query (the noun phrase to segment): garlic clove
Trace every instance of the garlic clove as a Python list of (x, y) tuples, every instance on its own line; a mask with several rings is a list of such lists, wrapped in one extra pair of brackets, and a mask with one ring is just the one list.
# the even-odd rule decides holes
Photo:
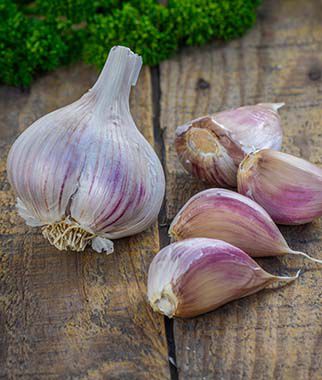
[(257, 263), (241, 250), (223, 241), (203, 238), (195, 238), (172, 244), (161, 250), (154, 258), (150, 266), (148, 276), (148, 300), (154, 311), (164, 314), (169, 317), (193, 317), (213, 310), (229, 302), (257, 292), (278, 281), (290, 282), (296, 279), (300, 273), (293, 277), (283, 277), (271, 275), (262, 269)]
[(206, 116), (195, 120), (177, 128), (176, 133), (175, 147), (179, 158), (185, 169), (192, 174), (203, 181), (225, 187), (237, 187), (236, 175), (239, 162), (243, 159), (244, 154), (239, 144), (230, 138), (228, 133), (217, 124), (212, 117)]
[(193, 120), (177, 128), (176, 133), (175, 145), (180, 162), (187, 171), (203, 181), (218, 186), (232, 188), (238, 186), (236, 177), (238, 166), (246, 154), (254, 150), (264, 148), (280, 149), (282, 142), (282, 132), (278, 110), (284, 103), (264, 103), (251, 106), (247, 106), (225, 111)]
[(111, 252), (114, 245), (108, 240), (132, 235), (144, 230), (156, 220), (162, 203), (165, 189), (165, 179), (161, 164), (154, 150), (138, 130), (130, 113), (129, 106), (130, 87), (136, 83), (142, 64), (142, 59), (127, 48), (118, 46), (112, 48), (105, 65), (95, 85), (76, 102), (48, 114), (38, 120), (18, 137), (10, 150), (7, 163), (8, 178), (18, 198), (17, 205), (20, 214), (29, 225), (42, 226), (43, 235), (55, 246), (61, 250), (67, 249), (81, 251), (92, 242), (94, 250)]
[(201, 192), (192, 197), (182, 208), (178, 213), (172, 222), (169, 229), (169, 234), (173, 241), (177, 241), (192, 238), (210, 238), (223, 240), (243, 250), (253, 257), (276, 256), (291, 254), (299, 254), (307, 257), (314, 261), (320, 262), (319, 260), (311, 258), (304, 253), (293, 251), (289, 246), (279, 230), (269, 215), (262, 207), (252, 200), (242, 195), (227, 189), (213, 188)]
[(248, 155), (241, 164), (238, 173), (238, 191), (259, 203), (270, 215), (276, 223), (290, 225), (307, 223), (322, 215), (322, 169), (303, 159), (284, 153), (275, 151), (268, 149), (264, 149)]

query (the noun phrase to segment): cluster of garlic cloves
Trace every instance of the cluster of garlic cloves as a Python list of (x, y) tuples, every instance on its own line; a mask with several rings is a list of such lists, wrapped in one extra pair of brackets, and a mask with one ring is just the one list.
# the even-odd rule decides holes
[(141, 57), (131, 52), (128, 48), (119, 46), (112, 48), (105, 65), (95, 85), (76, 102), (48, 114), (38, 120), (19, 136), (10, 150), (7, 165), (9, 180), (17, 196), (17, 207), (20, 214), (30, 226), (42, 226), (43, 235), (55, 246), (62, 251), (66, 249), (82, 251), (89, 243), (95, 251), (113, 252), (113, 244), (111, 240), (135, 234), (144, 230), (157, 218), (164, 195), (165, 181), (162, 166), (154, 150), (137, 129), (129, 110), (129, 97), (131, 86), (136, 83), (142, 64)]
[[(322, 260), (316, 259), (303, 252), (291, 249), (275, 223), (288, 224), (300, 224), (309, 222), (322, 214), (322, 170), (307, 161), (279, 152), (282, 142), (282, 133), (278, 111), (282, 104), (259, 104), (255, 106), (243, 107), (196, 119), (177, 128), (175, 143), (177, 152), (182, 165), (191, 173), (205, 182), (223, 187), (205, 190), (195, 195), (185, 204), (172, 221), (169, 230), (169, 234), (173, 243), (160, 251), (151, 263), (148, 279), (148, 298), (152, 309), (169, 317), (192, 317), (214, 310), (228, 302), (254, 293), (280, 280), (291, 282), (299, 276), (300, 270), (294, 277), (281, 277), (271, 275), (262, 269), (251, 257), (283, 256), (288, 254), (299, 255), (321, 264)], [(226, 189), (238, 187), (239, 193)]]
[(213, 310), (229, 302), (255, 293), (276, 282), (283, 281), (287, 283), (296, 279), (300, 273), (293, 277), (283, 277), (271, 275), (265, 271), (243, 251), (223, 241), (213, 239), (195, 238), (171, 244), (160, 251), (154, 258), (150, 266), (148, 276), (148, 299), (152, 309), (169, 317), (193, 317)]
[(268, 148), (280, 150), (282, 142), (282, 132), (278, 110), (284, 104), (280, 103), (263, 103), (252, 106), (241, 107), (198, 118), (178, 127), (176, 131), (175, 147), (180, 161), (187, 171), (201, 180), (213, 185), (229, 188), (237, 188), (237, 172), (239, 164), (248, 153), (258, 149)]

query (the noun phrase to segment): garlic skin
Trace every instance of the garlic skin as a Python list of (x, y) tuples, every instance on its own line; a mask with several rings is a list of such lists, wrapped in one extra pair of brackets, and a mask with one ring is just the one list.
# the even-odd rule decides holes
[(148, 299), (153, 310), (169, 317), (177, 317), (190, 318), (211, 311), (229, 302), (257, 292), (273, 283), (280, 281), (290, 282), (296, 279), (300, 273), (293, 277), (283, 277), (271, 275), (262, 269), (257, 263), (241, 250), (221, 240), (199, 238), (195, 238), (172, 244), (161, 250), (154, 258), (150, 266), (148, 276)]
[(275, 222), (279, 224), (294, 225), (302, 224), (310, 222), (315, 218), (322, 215), (322, 169), (303, 159), (284, 153), (274, 151), (269, 149), (259, 150), (248, 155), (241, 164), (238, 173), (238, 191), (259, 203), (270, 215)]
[(274, 150), (280, 150), (282, 145), (283, 133), (281, 126), (281, 121), (278, 110), (284, 106), (284, 103), (261, 103), (251, 106), (245, 106), (225, 111), (220, 112), (214, 115), (214, 119), (220, 126), (228, 131), (233, 140), (237, 141), (242, 147), (244, 153), (249, 153), (257, 149), (270, 148)]
[(172, 222), (169, 229), (169, 234), (173, 241), (177, 241), (192, 238), (210, 238), (223, 240), (239, 248), (253, 257), (278, 256), (289, 254), (295, 254), (304, 256), (315, 262), (322, 263), (321, 260), (315, 259), (302, 252), (294, 251), (290, 248), (279, 230), (269, 215), (262, 207), (252, 200), (242, 195), (230, 190), (218, 188), (214, 188), (199, 192), (189, 200), (178, 213)]
[(51, 243), (61, 250), (67, 249), (81, 251), (90, 243), (95, 251), (113, 252), (113, 244), (110, 240), (135, 234), (144, 230), (155, 221), (161, 207), (165, 189), (165, 181), (162, 166), (154, 150), (137, 129), (129, 110), (129, 101), (130, 87), (136, 83), (142, 64), (141, 57), (131, 52), (128, 48), (119, 46), (112, 48), (105, 65), (95, 85), (77, 101), (44, 116), (38, 120), (19, 136), (10, 150), (7, 163), (8, 178), (17, 196), (17, 206), (19, 213), (30, 226), (42, 226), (43, 234)]
[(179, 159), (185, 169), (190, 173), (201, 180), (213, 185), (230, 188), (237, 188), (237, 174), (238, 166), (246, 154), (257, 149), (268, 148), (280, 150), (283, 136), (278, 111), (284, 103), (263, 103), (257, 105), (241, 107), (198, 118), (178, 127), (176, 131), (175, 145)]

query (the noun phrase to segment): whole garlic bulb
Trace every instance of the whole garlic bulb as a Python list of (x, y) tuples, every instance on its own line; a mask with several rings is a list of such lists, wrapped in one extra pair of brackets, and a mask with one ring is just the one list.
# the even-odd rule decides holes
[(190, 173), (201, 180), (216, 186), (231, 188), (237, 187), (237, 174), (238, 166), (246, 154), (257, 149), (268, 148), (280, 150), (282, 142), (282, 132), (278, 110), (284, 103), (263, 103), (257, 105), (241, 107), (198, 118), (178, 127), (176, 131), (175, 147), (180, 161), (185, 169)]
[(17, 196), (17, 207), (19, 213), (30, 226), (42, 226), (43, 235), (60, 250), (68, 249), (82, 251), (91, 242), (93, 249), (99, 252), (104, 251), (109, 253), (113, 251), (113, 244), (109, 239), (119, 238), (135, 234), (145, 230), (157, 217), (164, 197), (165, 181), (162, 166), (155, 152), (136, 127), (129, 110), (129, 101), (130, 87), (136, 83), (142, 64), (142, 58), (124, 47), (119, 46), (112, 48), (105, 65), (94, 87), (75, 102), (48, 114), (38, 120), (19, 136), (9, 152), (7, 167), (9, 180)]

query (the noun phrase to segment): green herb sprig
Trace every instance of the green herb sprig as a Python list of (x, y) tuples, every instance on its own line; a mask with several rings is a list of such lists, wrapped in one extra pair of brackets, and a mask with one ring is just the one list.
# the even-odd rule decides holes
[(201, 45), (213, 39), (229, 40), (240, 36), (254, 24), (256, 17), (256, 8), (261, 0), (169, 0), (165, 7), (154, 0), (64, 0), (38, 0), (34, 1), (22, 0), (0, 0), (0, 82), (10, 85), (28, 87), (37, 73), (47, 72), (81, 57), (87, 62), (101, 68), (111, 47), (115, 45), (126, 45), (143, 57), (144, 64), (154, 65), (171, 56), (179, 47), (187, 45)]

